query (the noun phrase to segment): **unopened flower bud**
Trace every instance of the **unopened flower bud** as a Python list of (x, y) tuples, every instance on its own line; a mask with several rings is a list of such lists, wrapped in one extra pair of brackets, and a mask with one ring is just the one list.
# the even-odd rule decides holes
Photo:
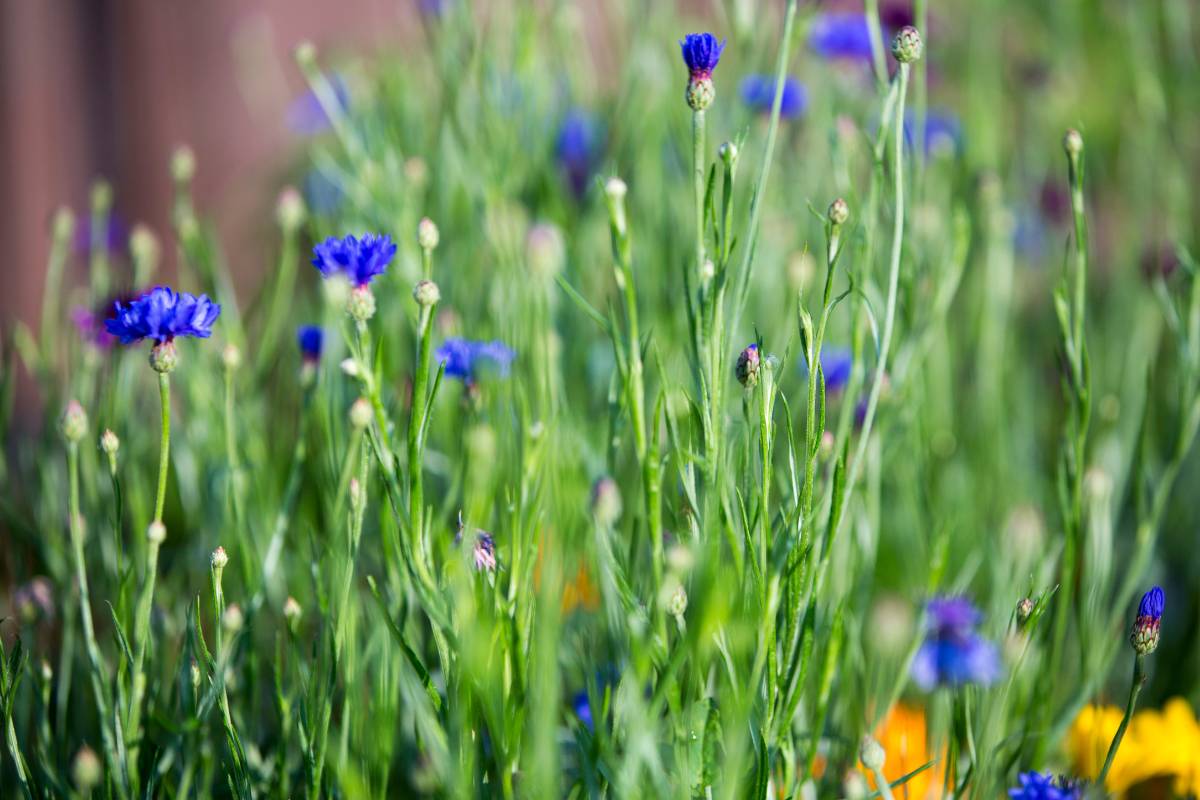
[(715, 98), (715, 87), (711, 78), (697, 76), (689, 80), (685, 94), (688, 106), (694, 111), (704, 111), (710, 106)]
[(222, 360), (226, 369), (232, 371), (237, 369), (241, 364), (242, 359), (240, 349), (234, 344), (230, 343), (225, 346), (222, 353)]
[(1075, 129), (1069, 129), (1065, 134), (1063, 140), (1063, 146), (1065, 151), (1069, 157), (1074, 158), (1082, 154), (1084, 145), (1082, 137), (1079, 131)]
[(884, 749), (878, 741), (869, 735), (863, 738), (859, 750), (859, 756), (860, 760), (866, 768), (874, 772), (881, 771), (885, 763), (886, 757), (886, 753)]
[(198, 690), (201, 684), (202, 677), (202, 673), (198, 663), (194, 659), (190, 666), (190, 674), (192, 685), (194, 690)]
[(78, 401), (72, 400), (67, 404), (60, 421), (60, 430), (64, 438), (71, 443), (78, 443), (87, 435), (88, 421), (87, 413)]
[(294, 51), (294, 57), (297, 63), (303, 68), (307, 68), (315, 65), (317, 52), (314, 44), (308, 40), (304, 40), (297, 45)]
[(235, 603), (228, 606), (222, 615), (221, 621), (223, 626), (228, 633), (235, 633), (241, 630), (244, 624), (244, 615), (239, 605)]
[(627, 193), (627, 185), (620, 177), (613, 176), (606, 181), (604, 189), (606, 195), (609, 199), (614, 201), (623, 200)]
[(227, 566), (229, 560), (226, 552), (223, 546), (219, 546), (212, 552), (211, 559), (211, 565), (212, 569), (219, 572)]
[(341, 361), (339, 366), (343, 373), (349, 377), (358, 377), (360, 372), (357, 361), (352, 358), (346, 358)]
[(417, 228), (417, 240), (420, 247), (424, 250), (430, 251), (434, 249), (438, 246), (440, 239), (439, 231), (437, 226), (429, 217), (424, 217), (419, 222)]
[(173, 179), (180, 184), (189, 184), (195, 175), (196, 163), (195, 155), (191, 148), (186, 145), (181, 145), (176, 148), (171, 157), (170, 168)]
[(373, 411), (370, 403), (366, 398), (360, 397), (352, 403), (349, 413), (349, 417), (351, 424), (355, 429), (362, 430), (367, 428), (371, 423), (373, 416)]
[(160, 245), (157, 237), (149, 227), (144, 224), (140, 223), (134, 226), (130, 234), (129, 243), (130, 252), (135, 268), (135, 284), (140, 284), (146, 282), (157, 266), (160, 254)]
[(363, 285), (352, 289), (350, 293), (346, 308), (349, 315), (358, 322), (364, 324), (372, 318), (376, 311), (376, 302), (373, 294), (369, 286)]
[(746, 347), (739, 355), (736, 365), (736, 375), (739, 382), (747, 389), (752, 389), (758, 384), (761, 361), (758, 346), (754, 343)]
[(830, 223), (834, 226), (840, 226), (845, 224), (849, 217), (849, 207), (846, 201), (842, 198), (837, 198), (830, 205), (828, 211), (828, 216)]
[(413, 292), (413, 296), (418, 305), (424, 308), (433, 306), (440, 302), (440, 290), (437, 284), (430, 280), (421, 280), (415, 286)]
[(61, 242), (70, 239), (73, 232), (75, 222), (74, 215), (70, 208), (64, 206), (57, 209), (53, 219), (52, 228), (52, 234), (55, 239)]
[(120, 443), (116, 434), (110, 429), (106, 429), (102, 434), (100, 438), (100, 448), (105, 454), (111, 457), (116, 455), (119, 449)]
[(93, 183), (90, 198), (91, 206), (93, 210), (101, 213), (107, 213), (112, 206), (113, 196), (113, 192), (112, 185), (107, 181), (103, 179), (99, 179)]
[(103, 780), (103, 768), (100, 760), (96, 753), (85, 744), (78, 750), (73, 759), (71, 772), (73, 780), (80, 793), (87, 795)]
[(302, 616), (302, 609), (300, 605), (293, 596), (288, 596), (283, 606), (283, 616), (289, 628), (294, 631)]
[(1034, 601), (1030, 598), (1026, 597), (1021, 599), (1017, 604), (1016, 609), (1016, 620), (1019, 627), (1024, 627), (1029, 620), (1033, 612), (1035, 605)]
[(165, 526), (162, 521), (156, 520), (148, 525), (147, 534), (147, 540), (153, 544), (160, 544), (165, 541), (167, 534)]
[(591, 501), (592, 514), (598, 524), (605, 528), (612, 527), (620, 517), (622, 509), (622, 502), (619, 488), (615, 481), (610, 477), (605, 476), (596, 481), (593, 487)]
[(688, 597), (685, 589), (681, 584), (675, 588), (670, 597), (667, 606), (667, 612), (673, 616), (680, 618), (684, 615), (688, 606)]
[(700, 279), (702, 283), (706, 283), (715, 277), (715, 263), (710, 259), (705, 259), (700, 268)]
[(403, 172), (407, 181), (417, 188), (423, 187), (426, 183), (428, 179), (428, 166), (423, 158), (416, 156), (407, 158), (403, 165)]
[(174, 340), (166, 340), (155, 345), (152, 349), (149, 358), (150, 365), (157, 373), (171, 373), (178, 365), (178, 355)]
[(901, 63), (912, 63), (920, 60), (923, 52), (923, 42), (917, 29), (912, 26), (904, 26), (895, 35), (892, 42), (892, 55)]
[(1154, 652), (1159, 643), (1161, 619), (1165, 603), (1165, 596), (1163, 591), (1160, 587), (1156, 586), (1144, 594), (1140, 602), (1138, 613), (1130, 635), (1130, 641), (1136, 653), (1140, 655), (1146, 655)]
[(728, 141), (719, 146), (718, 154), (727, 168), (731, 168), (736, 164), (739, 154), (739, 150), (737, 146), (734, 142)]
[(297, 230), (303, 222), (306, 215), (306, 210), (303, 197), (295, 187), (289, 186), (283, 189), (278, 198), (276, 208), (276, 218), (281, 228), (289, 232)]

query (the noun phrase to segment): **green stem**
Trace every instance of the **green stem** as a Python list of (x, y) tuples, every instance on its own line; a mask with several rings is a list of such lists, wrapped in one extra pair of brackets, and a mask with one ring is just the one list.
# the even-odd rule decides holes
[(705, 235), (705, 168), (706, 164), (705, 147), (705, 110), (694, 110), (692, 117), (693, 159), (693, 183), (695, 214), (695, 256), (697, 273), (701, 270), (706, 258)]
[(1111, 743), (1103, 766), (1095, 782), (1099, 787), (1103, 788), (1105, 780), (1114, 760), (1134, 711), (1137, 698), (1145, 681), (1144, 664), (1144, 656), (1140, 653), (1135, 656), (1135, 660), (1132, 683), (1125, 713)]
[(428, 411), (428, 384), (431, 356), (433, 306), (422, 306), (419, 313), (418, 334), (417, 370), (414, 376), (411, 403), (411, 415), (408, 433), (409, 512), (414, 556), (418, 564), (424, 564), (428, 556), (424, 523), (423, 466), (423, 441), (422, 436)]
[(162, 522), (165, 502), (169, 464), (170, 438), (170, 397), (169, 376), (168, 372), (159, 372), (159, 383), (161, 406), (161, 429), (159, 463), (154, 521)]

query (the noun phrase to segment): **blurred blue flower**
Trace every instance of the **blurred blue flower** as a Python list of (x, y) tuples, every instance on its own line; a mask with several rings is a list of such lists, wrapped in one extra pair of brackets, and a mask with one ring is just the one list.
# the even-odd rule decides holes
[(71, 313), (71, 318), (82, 340), (87, 343), (103, 350), (109, 349), (116, 341), (115, 337), (107, 331), (104, 317), (94, 313), (86, 307), (78, 306)]
[(445, 365), (445, 374), (450, 377), (457, 378), (466, 383), (473, 383), (481, 369), (492, 368), (505, 377), (516, 354), (513, 350), (499, 340), (488, 342), (474, 341), (456, 338), (446, 340), (435, 352), (436, 361)]
[(350, 234), (342, 238), (330, 237), (314, 247), (312, 263), (326, 278), (342, 273), (356, 286), (366, 286), (376, 276), (384, 273), (396, 251), (396, 246), (388, 235), (365, 233), (360, 239)]
[[(741, 82), (741, 98), (753, 111), (769, 114), (773, 107), (775, 91), (775, 81), (773, 76), (756, 74), (748, 76)], [(784, 82), (780, 110), (780, 118), (791, 119), (801, 116), (806, 110), (808, 103), (808, 96), (806, 86), (798, 80), (788, 76)]]
[(912, 663), (911, 676), (917, 685), (927, 691), (940, 686), (954, 687), (970, 683), (987, 685), (998, 678), (1000, 673), (999, 654), (994, 644), (978, 635), (974, 630), (982, 616), (970, 601), (962, 597), (943, 597), (930, 600), (926, 607), (928, 622), (926, 638)]
[(209, 337), (221, 310), (220, 305), (214, 303), (205, 295), (196, 296), (186, 292), (177, 293), (168, 287), (158, 286), (130, 303), (114, 302), (113, 316), (105, 321), (107, 331), (120, 339), (122, 345), (149, 338), (159, 343), (173, 340), (177, 336)]
[(853, 363), (852, 352), (849, 348), (839, 347), (823, 347), (820, 357), (821, 367), (824, 378), (826, 393), (836, 392), (845, 387), (851, 375)]
[(324, 333), (321, 327), (313, 325), (302, 325), (297, 330), (297, 340), (303, 359), (308, 362), (315, 362), (320, 360), (322, 354), (324, 341)]
[(870, 32), (865, 15), (858, 13), (826, 13), (817, 16), (809, 33), (809, 46), (822, 57), (829, 59), (859, 60), (869, 62), (872, 58), (872, 49)]
[(305, 174), (302, 184), (303, 192), (306, 204), (312, 212), (325, 214), (335, 211), (343, 202), (346, 194), (339, 181), (319, 168), (314, 168)]
[[(924, 151), (927, 156), (944, 150), (956, 153), (960, 150), (962, 141), (962, 126), (957, 116), (947, 111), (929, 110), (926, 114), (924, 129)], [(913, 146), (914, 130), (916, 126), (916, 117), (911, 109), (905, 114), (905, 136), (908, 143)]]
[[(318, 134), (330, 128), (332, 123), (325, 109), (314, 91), (310, 90), (290, 103), (286, 115), (288, 128), (295, 133), (309, 136)], [(343, 111), (349, 110), (351, 97), (348, 85), (343, 77), (335, 73), (328, 77), (328, 82), (333, 94), (337, 107)]]
[(567, 112), (560, 125), (555, 145), (556, 156), (574, 193), (578, 196), (582, 195), (587, 187), (587, 183), (597, 163), (601, 147), (602, 139), (600, 128), (594, 117), (584, 109), (574, 108)]
[(1018, 776), (1019, 786), (1008, 790), (1008, 796), (1014, 800), (1076, 800), (1082, 796), (1081, 788), (1078, 783), (1070, 781), (1063, 777), (1056, 778), (1048, 773), (1044, 774), (1031, 771), (1022, 773)]
[(421, 13), (426, 16), (439, 17), (443, 16), (454, 0), (418, 0), (418, 6)]
[(715, 36), (710, 33), (689, 34), (679, 42), (683, 59), (689, 71), (690, 76), (694, 79), (708, 78), (717, 66), (725, 44), (724, 40), (718, 42)]
[[(114, 255), (125, 252), (128, 244), (129, 230), (124, 221), (114, 212), (110, 212), (107, 216), (104, 230), (100, 231), (96, 244), (106, 253)], [(93, 234), (91, 213), (83, 215), (82, 224), (77, 228), (74, 243), (75, 252), (82, 255), (86, 255), (91, 251)]]
[(594, 730), (594, 721), (590, 705), (589, 697), (586, 690), (581, 690), (574, 695), (572, 702), (572, 708), (576, 715), (585, 726), (590, 730)]

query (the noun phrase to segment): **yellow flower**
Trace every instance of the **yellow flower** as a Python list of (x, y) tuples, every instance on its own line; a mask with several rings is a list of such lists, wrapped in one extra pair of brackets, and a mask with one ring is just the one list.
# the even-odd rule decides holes
[[(1106, 779), (1106, 789), (1120, 795), (1138, 783), (1158, 777), (1173, 777), (1177, 794), (1200, 795), (1200, 726), (1192, 709), (1183, 698), (1173, 698), (1161, 710), (1149, 709), (1135, 713)], [(1066, 747), (1076, 775), (1092, 779), (1097, 777), (1123, 714), (1118, 708), (1089, 706), (1081, 710), (1068, 733)]]

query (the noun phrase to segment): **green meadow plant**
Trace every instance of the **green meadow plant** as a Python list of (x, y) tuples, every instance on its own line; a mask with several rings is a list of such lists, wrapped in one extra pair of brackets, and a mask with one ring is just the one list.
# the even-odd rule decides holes
[[(1104, 795), (1136, 710), (1198, 695), (1192, 446), (1200, 425), (1200, 297), (1189, 192), (1171, 187), (1196, 161), (1180, 137), (1200, 118), (1194, 48), (1171, 28), (1196, 25), (1181, 1), (1128, 12), (1135, 25), (1101, 25), (1075, 3), (914, 3), (906, 21), (870, 0), (863, 15), (734, 0), (710, 23), (727, 33), (690, 33), (671, 4), (606, 3), (603, 31), (572, 4), (515, 4), (504, 14), (463, 2), (421, 3), (423, 46), (343, 60), (302, 43), (294, 59), (310, 90), (288, 113), (302, 145), (293, 168), (300, 186), (278, 194), (271, 262), (256, 293), (234, 292), (233, 263), (191, 189), (200, 164), (187, 147), (172, 155), (172, 229), (160, 238), (141, 225), (114, 251), (105, 235), (122, 191), (99, 181), (84, 215), (86, 280), (73, 280), (74, 213), (55, 214), (39, 330), (19, 324), (4, 333), (3, 573), (12, 586), (0, 630), (0, 797), (954, 797), (1075, 798)], [(1095, 766), (1072, 750), (1082, 709), (1100, 701), (1127, 706)], [(1036, 58), (1063, 85), (1128, 88), (1141, 116), (1105, 114), (1113, 97), (1051, 90), (1015, 67)], [(37, 409), (13, 410), (17, 375), (36, 389)], [(895, 730), (897, 711), (921, 720), (919, 733)], [(1010, 19), (1028, 34), (1012, 45), (998, 28)], [(1118, 63), (1119, 43), (1156, 57)], [(158, 274), (164, 250), (179, 265), (176, 279)], [(1127, 637), (1135, 652), (1131, 683), (1121, 654)]]

